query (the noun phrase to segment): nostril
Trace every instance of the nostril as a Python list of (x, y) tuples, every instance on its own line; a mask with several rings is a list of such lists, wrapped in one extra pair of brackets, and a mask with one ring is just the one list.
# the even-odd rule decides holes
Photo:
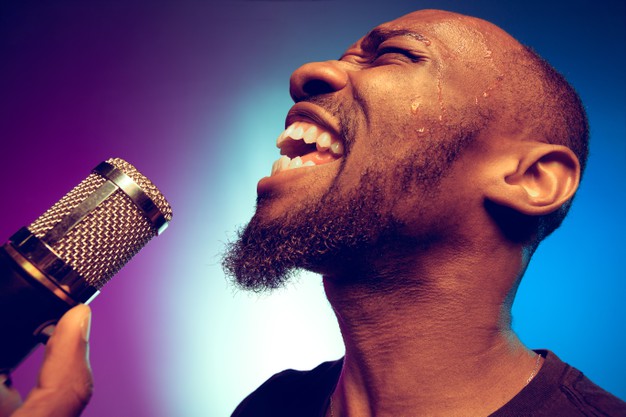
[(348, 82), (348, 76), (346, 72), (338, 62), (332, 61), (327, 61), (323, 62), (318, 62), (308, 63), (295, 70), (290, 80), (290, 93), (295, 102), (311, 97), (338, 92), (344, 88)]
[(305, 83), (302, 88), (303, 92), (308, 96), (313, 96), (325, 94), (330, 93), (336, 90), (328, 83), (322, 80), (314, 79), (315, 80), (310, 80)]

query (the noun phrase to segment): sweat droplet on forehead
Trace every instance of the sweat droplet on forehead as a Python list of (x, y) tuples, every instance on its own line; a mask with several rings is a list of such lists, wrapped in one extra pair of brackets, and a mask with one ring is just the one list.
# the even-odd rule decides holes
[(411, 32), (404, 35), (410, 37), (419, 41), (423, 43), (427, 46), (430, 46), (431, 42), (430, 40), (423, 35), (421, 34)]
[(375, 28), (362, 39), (361, 44), (361, 48), (364, 50), (374, 50), (382, 43), (392, 38), (401, 37), (405, 37), (417, 40), (427, 46), (431, 46), (431, 41), (422, 34), (410, 30), (402, 29), (395, 29)]

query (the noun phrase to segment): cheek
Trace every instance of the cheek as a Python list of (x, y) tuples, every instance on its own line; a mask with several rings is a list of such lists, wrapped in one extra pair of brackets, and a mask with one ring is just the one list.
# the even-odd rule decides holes
[(384, 125), (388, 128), (392, 126), (406, 126), (409, 121), (412, 127), (417, 123), (423, 123), (423, 118), (437, 119), (441, 108), (440, 99), (439, 83), (436, 76), (438, 70), (431, 68), (411, 68), (391, 65), (386, 67), (371, 69), (366, 73), (359, 74), (352, 77), (352, 81), (354, 88), (353, 97), (360, 107), (366, 119), (374, 128), (380, 125)]
[(451, 66), (443, 72), (441, 94), (445, 102), (450, 105), (460, 108), (464, 108), (471, 112), (472, 108), (478, 110), (498, 105), (493, 101), (501, 92), (504, 75), (500, 73), (498, 69), (493, 66), (490, 59), (484, 59), (489, 62), (468, 61), (455, 66)]

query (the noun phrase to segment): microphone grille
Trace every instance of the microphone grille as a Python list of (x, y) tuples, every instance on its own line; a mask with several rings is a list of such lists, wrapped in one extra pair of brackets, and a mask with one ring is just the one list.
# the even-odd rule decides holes
[(119, 169), (134, 180), (145, 193), (146, 193), (159, 209), (168, 222), (171, 220), (173, 213), (170, 205), (163, 195), (149, 179), (137, 171), (137, 170), (134, 166), (122, 159), (118, 158), (112, 158), (106, 161)]
[[(151, 239), (159, 233), (159, 226), (133, 198), (122, 188), (114, 184), (107, 174), (98, 171), (98, 166), (89, 176), (75, 187), (28, 227), (31, 233), (44, 242), (58, 257), (72, 268), (90, 285), (99, 290), (117, 272)], [(101, 164), (119, 171), (134, 182), (133, 187), (138, 188), (152, 201), (147, 203), (155, 208), (161, 219), (168, 223), (172, 217), (172, 211), (168, 202), (152, 182), (136, 170), (134, 166), (120, 158), (112, 158)]]

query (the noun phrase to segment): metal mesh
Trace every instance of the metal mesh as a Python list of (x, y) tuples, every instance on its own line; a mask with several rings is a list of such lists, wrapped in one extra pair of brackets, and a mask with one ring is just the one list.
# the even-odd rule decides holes
[(67, 233), (54, 247), (57, 254), (69, 264), (92, 285), (99, 289), (155, 235), (156, 231), (137, 207), (122, 191), (118, 190), (81, 221), (79, 225)]
[(146, 193), (159, 209), (168, 223), (172, 217), (172, 210), (169, 204), (165, 198), (153, 183), (147, 178), (137, 171), (135, 167), (129, 163), (119, 158), (111, 158), (106, 161), (120, 170), (133, 179), (145, 193)]
[[(118, 189), (51, 247), (55, 253), (92, 285), (99, 289), (145, 245), (158, 232), (144, 214), (122, 190)], [(31, 232), (41, 239), (52, 228), (106, 181), (102, 176), (93, 173), (84, 180), (28, 227)], [(133, 179), (152, 199), (168, 221), (172, 218), (172, 211), (167, 201), (154, 185), (131, 165), (120, 159), (115, 158), (107, 161)]]
[(69, 214), (77, 206), (97, 189), (106, 182), (106, 179), (99, 175), (92, 173), (62, 198), (27, 228), (40, 239), (61, 220)]

